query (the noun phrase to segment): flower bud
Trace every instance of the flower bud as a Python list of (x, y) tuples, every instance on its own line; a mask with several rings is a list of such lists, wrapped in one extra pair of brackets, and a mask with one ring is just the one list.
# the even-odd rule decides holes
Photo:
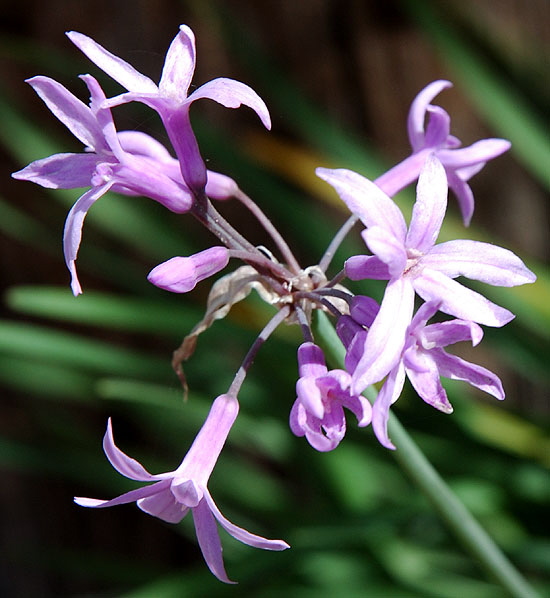
[(197, 283), (222, 270), (227, 264), (229, 260), (229, 254), (226, 247), (216, 246), (188, 257), (175, 257), (155, 267), (148, 275), (148, 281), (160, 288), (177, 293), (184, 293), (193, 289)]

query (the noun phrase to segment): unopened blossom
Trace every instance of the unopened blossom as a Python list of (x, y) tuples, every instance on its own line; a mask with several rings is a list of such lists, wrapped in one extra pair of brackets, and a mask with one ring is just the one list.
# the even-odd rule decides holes
[(353, 171), (317, 169), (317, 174), (334, 187), (348, 207), (367, 227), (362, 236), (373, 255), (353, 256), (345, 262), (346, 275), (352, 280), (371, 279), (389, 280), (380, 309), (366, 336), (363, 355), (354, 372), (352, 392), (361, 393), (367, 386), (381, 380), (393, 368), (403, 348), (406, 330), (411, 321), (413, 311), (415, 292), (426, 301), (438, 301), (441, 311), (458, 318), (496, 327), (502, 326), (515, 317), (510, 311), (493, 303), (478, 293), (465, 287), (454, 279), (461, 276), (498, 286), (514, 286), (532, 282), (537, 278), (514, 253), (491, 244), (469, 240), (456, 240), (435, 245), (446, 209), (448, 188), (445, 172), (439, 160), (432, 154), (428, 158), (419, 178), (417, 189), (417, 197), (408, 231), (403, 215), (395, 203), (372, 182)]
[(188, 257), (175, 257), (155, 267), (148, 275), (149, 282), (162, 289), (177, 293), (184, 293), (193, 289), (197, 283), (221, 271), (229, 262), (229, 252), (226, 247), (215, 246)]
[(118, 472), (132, 480), (153, 483), (147, 486), (130, 491), (111, 500), (104, 500), (76, 497), (74, 502), (85, 507), (102, 508), (135, 502), (142, 511), (170, 523), (178, 523), (191, 511), (193, 516), (198, 542), (207, 565), (212, 573), (223, 582), (232, 583), (225, 571), (222, 555), (222, 548), (217, 528), (216, 521), (231, 535), (240, 541), (253, 547), (271, 550), (284, 550), (290, 546), (283, 541), (267, 539), (250, 533), (227, 520), (218, 509), (207, 488), (209, 478), (238, 413), (238, 401), (234, 396), (221, 395), (214, 402), (206, 420), (181, 464), (175, 471), (152, 475), (140, 463), (126, 455), (115, 445), (110, 419), (103, 443), (104, 450), (109, 461)]
[(406, 375), (420, 397), (428, 404), (445, 413), (449, 413), (453, 411), (445, 390), (441, 384), (440, 377), (464, 381), (488, 393), (500, 400), (504, 399), (504, 393), (501, 382), (496, 375), (483, 367), (469, 362), (445, 351), (444, 347), (463, 341), (471, 341), (474, 346), (482, 340), (483, 332), (476, 323), (457, 319), (426, 325), (428, 320), (437, 312), (439, 306), (437, 302), (430, 302), (422, 305), (415, 315), (407, 331), (404, 348), (397, 364), (393, 367), (379, 393), (373, 407), (372, 424), (374, 432), (381, 444), (388, 448), (395, 448), (388, 437), (387, 426), (390, 406), (397, 400), (402, 391)]
[(299, 378), (296, 385), (297, 397), (290, 414), (290, 427), (294, 435), (306, 437), (311, 446), (320, 451), (329, 451), (335, 448), (345, 435), (346, 430), (345, 407), (353, 412), (357, 418), (359, 427), (369, 425), (371, 418), (371, 406), (367, 399), (360, 395), (354, 395), (350, 393), (351, 377), (347, 371), (337, 369), (328, 371), (325, 362), (322, 350), (312, 342), (305, 342), (298, 349)]
[(428, 153), (433, 152), (444, 166), (449, 187), (457, 197), (465, 225), (469, 225), (474, 209), (474, 197), (467, 181), (484, 167), (486, 162), (500, 155), (509, 149), (511, 145), (507, 140), (494, 138), (481, 140), (467, 147), (462, 148), (460, 140), (450, 134), (450, 116), (445, 110), (430, 103), (442, 90), (452, 86), (451, 82), (444, 80), (437, 80), (425, 87), (412, 102), (407, 121), (408, 134), (414, 156), (423, 161)]
[(196, 192), (202, 192), (206, 183), (206, 168), (203, 161), (190, 123), (189, 112), (192, 103), (197, 99), (208, 98), (230, 108), (236, 108), (243, 104), (254, 110), (268, 130), (271, 126), (269, 114), (264, 102), (251, 88), (240, 82), (226, 78), (218, 78), (206, 83), (188, 95), (188, 91), (195, 69), (195, 37), (189, 26), (181, 25), (178, 33), (169, 47), (158, 86), (148, 77), (140, 73), (125, 61), (109, 52), (89, 37), (75, 31), (66, 33), (70, 39), (90, 60), (129, 91), (109, 100), (108, 105), (113, 106), (133, 101), (138, 101), (144, 103), (157, 111), (162, 120), (179, 161), (183, 177), (189, 187)]

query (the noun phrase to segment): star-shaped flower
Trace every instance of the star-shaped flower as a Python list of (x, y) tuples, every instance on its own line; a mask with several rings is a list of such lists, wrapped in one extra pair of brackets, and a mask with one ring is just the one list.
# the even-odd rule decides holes
[(353, 256), (346, 261), (345, 272), (351, 280), (380, 279), (389, 281), (379, 311), (366, 336), (363, 354), (353, 375), (352, 393), (361, 393), (367, 386), (384, 378), (396, 363), (403, 348), (406, 330), (411, 321), (413, 311), (415, 292), (426, 301), (438, 301), (441, 311), (459, 318), (491, 326), (503, 326), (515, 316), (509, 311), (491, 302), (480, 294), (465, 287), (454, 279), (461, 276), (498, 286), (513, 286), (534, 282), (536, 277), (514, 253), (491, 244), (469, 240), (457, 240), (435, 245), (447, 206), (447, 178), (443, 167), (437, 158), (431, 154), (420, 174), (417, 189), (417, 197), (408, 231), (403, 215), (395, 203), (372, 182), (352, 171), (317, 169), (318, 176), (333, 186), (352, 213), (358, 216), (367, 228), (362, 235), (373, 256)]
[(159, 143), (142, 133), (130, 132), (117, 134), (110, 109), (104, 107), (105, 96), (97, 81), (90, 75), (81, 76), (90, 91), (90, 107), (83, 103), (58, 82), (47, 77), (39, 76), (29, 79), (29, 83), (53, 113), (85, 146), (84, 153), (68, 153), (58, 154), (33, 162), (23, 169), (13, 174), (14, 178), (31, 181), (48, 188), (69, 188), (92, 187), (80, 197), (69, 212), (65, 225), (63, 244), (66, 262), (72, 278), (71, 286), (75, 295), (82, 293), (77, 275), (75, 263), (82, 236), (82, 228), (86, 214), (94, 202), (110, 190), (129, 195), (144, 195), (157, 201), (172, 211), (179, 213), (187, 212), (192, 206), (193, 196), (181, 178), (174, 179), (169, 154)]
[(378, 395), (373, 407), (372, 427), (380, 443), (390, 449), (395, 448), (388, 437), (387, 424), (390, 406), (398, 399), (407, 376), (418, 394), (425, 402), (445, 413), (451, 413), (453, 409), (441, 384), (440, 377), (464, 381), (492, 395), (500, 400), (504, 399), (504, 393), (501, 382), (497, 376), (485, 368), (445, 352), (444, 347), (462, 341), (471, 341), (474, 346), (481, 341), (483, 333), (480, 327), (475, 323), (457, 319), (426, 325), (428, 320), (436, 313), (439, 307), (438, 302), (430, 302), (422, 305), (415, 315), (407, 331), (404, 349), (398, 362), (390, 372)]
[(271, 540), (252, 534), (228, 521), (218, 509), (207, 488), (208, 481), (231, 428), (237, 416), (239, 407), (237, 399), (229, 395), (221, 395), (214, 402), (207, 418), (180, 466), (174, 471), (154, 475), (149, 473), (140, 463), (126, 455), (115, 445), (112, 433), (111, 421), (109, 421), (103, 444), (106, 455), (113, 467), (124, 476), (140, 482), (155, 482), (147, 486), (130, 491), (111, 500), (104, 500), (76, 497), (74, 502), (85, 507), (102, 508), (135, 502), (141, 510), (170, 523), (178, 523), (191, 511), (193, 515), (198, 542), (209, 569), (220, 580), (227, 583), (233, 583), (226, 574), (222, 557), (222, 548), (216, 524), (216, 520), (227, 532), (238, 540), (253, 547), (277, 551), (289, 548), (288, 544), (281, 540)]
[(206, 182), (206, 168), (202, 159), (189, 119), (189, 108), (196, 99), (209, 98), (229, 108), (236, 108), (243, 104), (254, 110), (268, 130), (271, 126), (269, 113), (263, 100), (248, 86), (240, 82), (226, 78), (218, 78), (206, 83), (188, 95), (188, 91), (195, 70), (195, 37), (189, 26), (181, 25), (178, 33), (168, 49), (160, 81), (158, 86), (148, 77), (140, 73), (125, 61), (109, 52), (90, 38), (80, 33), (72, 31), (67, 33), (70, 39), (90, 60), (129, 91), (111, 99), (106, 105), (113, 106), (132, 101), (143, 102), (158, 112), (164, 124), (179, 161), (183, 177), (189, 187), (194, 191), (202, 192)]
[(482, 140), (462, 149), (460, 140), (450, 134), (450, 116), (445, 110), (429, 103), (443, 90), (452, 86), (451, 82), (444, 80), (437, 80), (425, 87), (412, 102), (408, 117), (407, 125), (408, 135), (414, 153), (420, 157), (427, 152), (433, 152), (444, 166), (449, 186), (457, 197), (465, 226), (469, 225), (474, 209), (474, 200), (472, 191), (467, 182), (470, 178), (482, 169), (486, 162), (500, 155), (509, 149), (511, 145), (509, 141), (495, 138)]

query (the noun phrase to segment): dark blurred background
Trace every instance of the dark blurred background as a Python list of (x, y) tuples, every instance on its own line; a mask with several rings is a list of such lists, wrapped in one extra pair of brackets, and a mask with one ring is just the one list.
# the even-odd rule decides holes
[[(153, 1), (38, 2), (25, 0), (0, 6), (0, 64), (3, 122), (0, 136), (1, 262), (2, 303), (0, 457), (3, 478), (0, 487), (0, 593), (7, 596), (224, 596), (228, 588), (210, 584), (188, 525), (181, 534), (129, 507), (94, 512), (72, 507), (72, 495), (105, 496), (131, 488), (104, 463), (99, 442), (107, 415), (119, 416), (118, 444), (156, 472), (174, 468), (194, 431), (186, 428), (181, 450), (174, 429), (158, 440), (159, 421), (144, 406), (135, 419), (132, 404), (109, 392), (109, 377), (139, 380), (169, 390), (177, 405), (179, 390), (169, 367), (170, 353), (187, 330), (176, 325), (151, 333), (145, 324), (121, 323), (116, 315), (103, 325), (87, 312), (73, 317), (55, 310), (59, 295), (37, 308), (30, 299), (42, 297), (38, 289), (69, 289), (60, 240), (70, 196), (62, 203), (45, 190), (10, 178), (10, 173), (43, 156), (45, 138), (59, 151), (81, 150), (23, 80), (37, 74), (52, 76), (85, 101), (79, 73), (92, 72), (112, 96), (120, 90), (73, 47), (63, 32), (82, 31), (157, 82), (166, 50), (181, 22), (190, 25), (197, 38), (196, 86), (221, 75), (249, 83), (266, 100), (274, 123), (269, 135), (249, 110), (230, 111), (206, 101), (193, 106), (199, 140), (209, 167), (234, 176), (285, 232), (304, 264), (318, 260), (316, 217), (322, 221), (319, 231), (334, 231), (346, 215), (312, 174), (315, 165), (355, 168), (373, 178), (408, 154), (405, 120), (411, 100), (428, 82), (442, 77), (456, 84), (435, 100), (452, 115), (452, 132), (467, 145), (485, 137), (512, 137), (514, 150), (490, 163), (472, 182), (476, 203), (472, 234), (512, 249), (542, 274), (538, 294), (515, 296), (522, 314), (532, 315), (529, 326), (487, 332), (489, 347), (476, 349), (476, 359), (502, 376), (508, 400), (495, 408), (512, 419), (495, 423), (500, 440), (488, 429), (478, 433), (416, 409), (412, 397), (401, 417), (418, 431), (426, 449), (466, 497), (483, 505), (477, 512), (491, 528), (491, 508), (503, 516), (493, 527), (508, 526), (500, 538), (512, 556), (530, 552), (521, 565), (537, 584), (547, 579), (543, 564), (550, 547), (539, 525), (550, 490), (542, 465), (550, 443), (542, 438), (549, 419), (547, 373), (548, 331), (538, 312), (547, 314), (548, 280), (542, 268), (548, 257), (548, 176), (526, 138), (523, 114), (543, 137), (549, 97), (550, 4), (545, 0), (499, 0), (430, 2), (335, 0), (270, 1)], [(353, 580), (341, 596), (496, 596), (472, 562), (465, 562), (423, 502), (414, 510), (383, 494), (364, 496), (365, 511), (333, 493), (334, 487), (319, 474), (303, 477), (303, 470), (319, 460), (300, 439), (281, 440), (284, 450), (263, 453), (245, 433), (244, 445), (233, 446), (227, 477), (218, 482), (221, 491), (252, 463), (263, 474), (264, 490), (243, 505), (235, 489), (227, 495), (228, 515), (273, 537), (289, 533), (297, 543), (296, 563), (305, 558), (298, 573), (280, 556), (264, 555), (254, 574), (246, 574), (247, 551), (227, 566), (245, 571), (238, 595), (281, 595), (281, 573), (289, 570), (287, 593), (291, 596), (332, 589), (330, 575), (319, 588), (312, 582), (326, 566), (343, 571), (341, 579)], [(192, 326), (208, 289), (202, 286), (189, 297), (166, 299), (144, 281), (149, 268), (170, 256), (168, 242), (153, 256), (154, 238), (140, 240), (125, 220), (84, 229), (81, 276), (85, 292), (144, 299), (135, 307), (138, 321), (141, 307), (158, 301), (157, 310), (191, 310), (180, 317)], [(255, 302), (237, 310), (229, 326), (244, 325), (244, 332), (221, 332), (220, 356), (199, 350), (190, 385), (206, 398), (221, 394), (255, 333), (249, 322), (265, 322), (265, 309)], [(274, 374), (268, 348), (250, 382), (248, 417), (264, 417), (263, 404), (283, 431), (293, 397), (295, 336), (285, 331), (275, 342), (279, 372)], [(53, 332), (79, 336), (151, 358), (160, 373), (140, 373), (139, 361), (119, 371), (90, 367), (48, 354), (50, 343), (66, 343)], [(366, 557), (356, 545), (348, 562), (346, 550), (322, 553), (340, 532), (299, 536), (300, 524), (339, 526), (338, 508), (347, 529), (377, 518), (385, 533), (371, 529)], [(135, 200), (171, 239), (182, 235), (182, 254), (204, 248), (210, 240), (195, 224), (165, 215), (160, 208)], [(157, 118), (140, 105), (116, 111), (118, 129), (138, 128), (163, 138)], [(434, 567), (448, 583), (421, 590), (431, 581), (418, 570), (435, 566), (431, 554), (444, 547), (450, 558)], [(402, 543), (380, 558), (375, 547), (392, 535), (415, 546), (408, 553)], [(369, 439), (368, 450), (374, 450), (379, 483), (391, 458)], [(227, 206), (228, 217), (245, 219), (254, 242), (262, 242), (261, 232), (237, 207)], [(454, 576), (477, 580), (467, 594), (453, 594)], [(124, 281), (109, 260), (121, 255), (132, 264)], [(269, 504), (270, 484), (283, 485), (282, 508)], [(354, 454), (333, 470), (350, 465), (349, 485), (367, 475), (352, 468)], [(480, 456), (479, 469), (456, 466), (462, 455)], [(436, 444), (445, 436), (454, 447), (444, 462)], [(420, 560), (405, 573), (392, 564), (409, 556)], [(502, 96), (519, 116), (517, 123), (500, 111)], [(363, 594), (362, 560), (373, 586)], [(266, 575), (278, 576), (272, 593), (262, 583)], [(394, 480), (386, 490), (391, 498), (402, 485)], [(451, 199), (449, 210), (458, 226), (456, 203)], [(350, 441), (351, 447), (363, 447), (358, 433)], [(274, 558), (281, 571), (270, 572), (269, 558)], [(100, 211), (110, 198), (102, 198), (93, 211)], [(308, 551), (325, 557), (308, 562)], [(467, 423), (481, 421), (477, 411)], [(502, 438), (511, 430), (510, 447)], [(473, 401), (487, 404), (479, 392)], [(225, 555), (238, 548), (229, 543)]]

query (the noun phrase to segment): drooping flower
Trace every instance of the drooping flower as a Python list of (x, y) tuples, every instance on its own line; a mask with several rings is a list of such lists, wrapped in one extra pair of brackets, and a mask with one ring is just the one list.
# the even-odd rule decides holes
[(426, 325), (428, 321), (437, 311), (439, 307), (438, 302), (429, 302), (422, 305), (415, 315), (407, 331), (404, 349), (397, 364), (393, 367), (379, 393), (373, 407), (372, 424), (374, 432), (383, 446), (391, 449), (395, 448), (388, 437), (387, 426), (390, 406), (398, 399), (407, 376), (418, 394), (425, 402), (445, 413), (451, 413), (453, 409), (441, 384), (440, 377), (464, 381), (490, 394), (500, 400), (504, 399), (504, 393), (501, 382), (497, 376), (482, 366), (476, 365), (446, 352), (443, 347), (463, 341), (471, 341), (474, 346), (481, 341), (483, 334), (482, 330), (476, 323), (457, 319)]
[(406, 330), (412, 319), (415, 292), (426, 301), (438, 301), (441, 311), (458, 318), (491, 326), (502, 326), (515, 317), (510, 311), (491, 302), (480, 294), (465, 287), (454, 279), (461, 276), (498, 286), (513, 286), (534, 282), (536, 277), (515, 254), (508, 250), (486, 243), (468, 240), (456, 240), (435, 245), (445, 213), (447, 201), (447, 181), (444, 169), (436, 157), (430, 154), (419, 177), (416, 201), (408, 231), (403, 215), (395, 203), (373, 183), (358, 174), (348, 170), (317, 169), (318, 176), (333, 186), (351, 211), (358, 216), (366, 227), (361, 235), (374, 255), (350, 257), (345, 263), (345, 272), (351, 280), (378, 279), (389, 281), (379, 311), (366, 336), (363, 355), (354, 372), (352, 391), (358, 393), (386, 376), (396, 363), (404, 345)]
[(467, 181), (484, 167), (486, 162), (506, 152), (512, 146), (508, 140), (494, 138), (481, 140), (462, 149), (460, 140), (450, 134), (450, 116), (445, 110), (429, 103), (443, 90), (452, 86), (451, 82), (444, 80), (437, 80), (426, 86), (412, 102), (407, 121), (408, 136), (414, 153), (423, 160), (426, 153), (433, 152), (444, 166), (449, 187), (457, 197), (465, 226), (469, 225), (474, 209), (474, 197)]
[(337, 369), (329, 371), (326, 366), (322, 350), (312, 342), (305, 342), (298, 349), (299, 378), (296, 385), (297, 397), (290, 414), (290, 427), (294, 435), (306, 437), (311, 446), (320, 451), (329, 451), (335, 448), (345, 435), (346, 426), (344, 407), (353, 412), (357, 418), (359, 427), (367, 426), (371, 419), (371, 406), (367, 399), (359, 395), (354, 395), (350, 393), (351, 377), (347, 371)]
[(218, 78), (206, 83), (187, 96), (195, 68), (195, 37), (189, 26), (181, 25), (178, 33), (168, 49), (160, 81), (158, 86), (148, 77), (140, 73), (125, 61), (109, 52), (90, 38), (80, 33), (72, 31), (67, 33), (70, 39), (90, 60), (129, 91), (107, 101), (108, 107), (139, 100), (157, 111), (162, 120), (180, 163), (181, 172), (186, 183), (193, 191), (202, 192), (206, 182), (206, 168), (202, 159), (189, 119), (189, 108), (196, 99), (209, 98), (228, 108), (236, 108), (243, 104), (254, 110), (268, 130), (271, 126), (269, 113), (263, 100), (248, 86), (240, 82), (226, 78)]
[(219, 272), (229, 263), (229, 252), (226, 247), (215, 246), (188, 257), (175, 257), (155, 267), (148, 275), (149, 282), (162, 289), (177, 293), (184, 293), (193, 289), (197, 283)]
[(227, 520), (218, 509), (207, 488), (208, 481), (231, 428), (237, 416), (239, 407), (237, 399), (229, 395), (221, 395), (214, 402), (206, 420), (181, 464), (175, 471), (152, 475), (140, 463), (124, 454), (114, 443), (110, 419), (103, 443), (105, 453), (112, 466), (125, 477), (142, 482), (155, 482), (147, 486), (130, 491), (111, 500), (104, 500), (76, 497), (74, 502), (85, 507), (102, 508), (135, 502), (142, 511), (170, 523), (178, 523), (191, 511), (193, 516), (198, 542), (207, 565), (212, 573), (223, 582), (233, 583), (226, 574), (222, 557), (222, 548), (217, 528), (216, 521), (231, 535), (240, 541), (253, 547), (271, 550), (284, 550), (290, 546), (283, 541), (267, 539), (250, 533)]

